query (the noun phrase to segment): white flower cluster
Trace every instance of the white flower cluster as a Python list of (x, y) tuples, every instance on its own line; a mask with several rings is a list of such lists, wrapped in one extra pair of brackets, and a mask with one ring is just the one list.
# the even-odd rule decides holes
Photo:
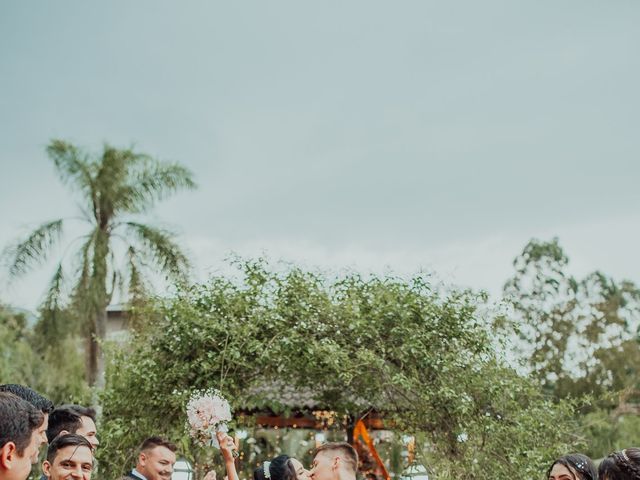
[(197, 391), (193, 392), (187, 406), (187, 416), (190, 435), (200, 443), (207, 446), (218, 446), (215, 434), (220, 431), (227, 432), (227, 422), (232, 420), (231, 409), (229, 403), (217, 389), (208, 389), (204, 391)]

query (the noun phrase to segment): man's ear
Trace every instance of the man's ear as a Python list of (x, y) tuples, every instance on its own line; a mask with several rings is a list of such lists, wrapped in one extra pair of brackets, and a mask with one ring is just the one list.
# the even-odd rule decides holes
[(59, 434), (56, 436), (59, 437), (65, 435), (71, 434), (70, 433), (70, 432), (66, 430), (61, 430)]
[(10, 441), (5, 444), (0, 450), (0, 467), (5, 470), (9, 470), (12, 468), (12, 464), (15, 459), (17, 455), (17, 451), (15, 443)]
[(49, 478), (50, 478), (51, 465), (48, 460), (45, 460), (42, 465), (42, 469), (45, 476)]
[(145, 465), (146, 463), (147, 456), (146, 455), (144, 452), (141, 452), (139, 455), (139, 461), (140, 465)]

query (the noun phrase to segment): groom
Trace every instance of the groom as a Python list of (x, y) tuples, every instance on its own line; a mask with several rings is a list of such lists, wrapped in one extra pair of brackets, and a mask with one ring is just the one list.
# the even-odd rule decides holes
[(358, 467), (358, 456), (356, 451), (353, 446), (345, 442), (338, 442), (334, 443), (326, 443), (317, 448), (310, 472), (310, 476), (311, 480), (355, 480)]

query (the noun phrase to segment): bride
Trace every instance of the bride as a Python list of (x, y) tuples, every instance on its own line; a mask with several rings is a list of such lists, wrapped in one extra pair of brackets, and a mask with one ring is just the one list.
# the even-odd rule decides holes
[[(265, 461), (262, 465), (254, 470), (253, 476), (254, 480), (309, 480), (309, 473), (304, 467), (300, 461), (287, 455), (280, 455), (269, 461)], [(227, 434), (222, 432), (218, 432), (217, 436), (221, 451), (225, 464), (228, 480), (239, 480), (234, 461), (233, 452), (235, 445), (232, 437)]]

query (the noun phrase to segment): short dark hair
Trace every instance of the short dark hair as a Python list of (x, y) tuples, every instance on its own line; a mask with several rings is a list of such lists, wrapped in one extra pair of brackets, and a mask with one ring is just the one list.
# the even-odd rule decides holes
[(148, 451), (160, 446), (164, 447), (168, 449), (173, 452), (177, 452), (177, 446), (173, 443), (168, 440), (161, 437), (156, 436), (152, 436), (144, 440), (140, 446), (139, 451), (141, 452)]
[(268, 477), (272, 480), (297, 480), (297, 475), (290, 457), (287, 455), (281, 455), (271, 460), (268, 464), (269, 472), (269, 477), (266, 476), (264, 468), (265, 464), (264, 463), (259, 467), (254, 470), (253, 476), (254, 480), (267, 480)]
[(71, 433), (76, 433), (78, 429), (82, 426), (82, 417), (90, 417), (95, 423), (96, 419), (96, 413), (95, 409), (78, 405), (63, 405), (56, 408), (50, 413), (47, 433), (47, 437), (50, 442), (63, 431)]
[(354, 473), (356, 473), (358, 469), (358, 455), (354, 447), (350, 444), (346, 442), (328, 442), (316, 448), (314, 455), (314, 457), (320, 453), (325, 452), (337, 452), (340, 457), (344, 459)]
[(18, 384), (2, 384), (0, 387), (0, 391), (9, 392), (28, 402), (45, 414), (51, 413), (54, 408), (54, 403), (34, 390), (26, 386)]
[(612, 453), (602, 460), (599, 466), (599, 478), (605, 480), (634, 480), (640, 478), (640, 448), (631, 447)]
[(547, 478), (549, 478), (551, 471), (556, 464), (562, 465), (569, 469), (572, 473), (575, 472), (580, 476), (574, 480), (598, 480), (598, 473), (592, 460), (588, 456), (581, 454), (575, 453), (562, 456), (557, 459), (552, 463), (547, 472)]
[(74, 434), (67, 434), (56, 437), (49, 445), (47, 451), (47, 461), (52, 464), (54, 461), (58, 451), (63, 448), (70, 446), (74, 446), (78, 448), (83, 446), (88, 448), (92, 452), (92, 447), (88, 440), (82, 436)]
[(22, 456), (26, 447), (30, 444), (33, 431), (37, 429), (43, 422), (43, 413), (27, 401), (9, 392), (0, 392), (0, 448), (4, 447), (8, 442), (13, 442), (16, 446), (17, 453)]

